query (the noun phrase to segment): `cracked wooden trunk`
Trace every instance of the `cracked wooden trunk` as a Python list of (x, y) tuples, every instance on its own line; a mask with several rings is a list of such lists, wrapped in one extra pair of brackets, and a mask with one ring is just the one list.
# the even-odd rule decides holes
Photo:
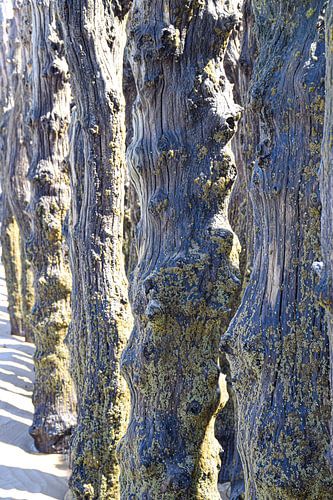
[(130, 58), (138, 95), (134, 106), (133, 139), (128, 151), (130, 174), (140, 201), (141, 218), (137, 228), (138, 260), (131, 285), (131, 298), (135, 319), (134, 328), (122, 358), (122, 368), (131, 390), (131, 417), (127, 432), (120, 445), (122, 499), (171, 499), (219, 499), (217, 485), (220, 447), (214, 436), (214, 425), (216, 414), (227, 399), (225, 380), (220, 375), (218, 360), (218, 345), (221, 332), (226, 328), (239, 290), (238, 263), (238, 244), (227, 220), (227, 201), (236, 174), (228, 144), (234, 133), (239, 111), (233, 100), (231, 87), (223, 70), (223, 58), (229, 35), (236, 22), (236, 9), (228, 2), (211, 0), (198, 2), (135, 0), (130, 27)]
[(12, 159), (16, 161), (21, 150), (17, 142), (16, 131), (12, 126), (13, 120), (18, 119), (15, 107), (15, 100), (19, 77), (19, 45), (17, 41), (17, 22), (15, 18), (6, 19), (5, 15), (11, 15), (8, 9), (4, 10), (3, 2), (0, 6), (0, 38), (1, 42), (0, 77), (0, 91), (1, 147), (1, 179), (2, 201), (1, 234), (2, 260), (4, 266), (8, 297), (8, 310), (12, 335), (23, 335), (22, 293), (20, 280), (21, 272), (20, 238), (18, 225), (10, 203), (9, 164)]
[[(331, 401), (333, 401), (333, 250), (332, 246), (333, 224), (333, 152), (332, 148), (333, 128), (333, 1), (330, 0), (326, 7), (326, 17), (325, 21), (326, 35), (326, 75), (325, 120), (323, 141), (322, 148), (322, 160), (320, 182), (320, 189), (322, 206), (321, 233), (321, 248), (324, 267), (320, 264), (321, 281), (319, 286), (320, 294), (320, 301), (326, 310), (326, 315), (330, 345), (331, 379)], [(330, 457), (331, 465), (333, 468), (333, 415), (332, 413), (331, 426), (331, 438)]]
[(8, 311), (10, 323), (10, 330), (12, 335), (16, 335), (23, 336), (22, 298), (20, 282), (21, 274), (20, 234), (16, 220), (12, 213), (8, 199), (8, 195), (3, 189), (2, 194), (2, 208), (1, 231), (1, 258), (4, 268), (8, 299)]
[(74, 318), (70, 333), (70, 343), (78, 395), (78, 427), (73, 441), (70, 489), (76, 499), (117, 499), (119, 495), (119, 467), (115, 449), (123, 432), (128, 412), (129, 397), (125, 383), (120, 376), (120, 356), (128, 336), (131, 325), (122, 249), (123, 245), (124, 190), (125, 168), (125, 119), (122, 83), (126, 17), (130, 5), (129, 1), (77, 0), (70, 2), (58, 0), (57, 4), (65, 36), (66, 55), (70, 69), (72, 86), (76, 107), (77, 121), (73, 121), (71, 137), (71, 170), (72, 204), (70, 227), (73, 275), (73, 305), (80, 318)]
[(54, 10), (53, 2), (32, 0), (32, 104), (31, 110), (32, 146), (33, 154), (29, 171), (31, 190), (32, 237), (29, 248), (34, 272), (35, 303), (32, 311), (36, 349), (34, 358), (35, 366), (35, 380), (33, 396), (35, 411), (30, 432), (38, 449), (43, 452), (61, 452), (67, 447), (72, 429), (75, 424), (75, 399), (72, 382), (68, 372), (69, 358), (68, 350), (64, 343), (70, 318), (70, 302), (71, 280), (67, 251), (62, 232), (65, 216), (69, 206), (69, 188), (68, 167), (65, 161), (68, 153), (68, 137), (67, 132), (70, 115), (70, 89), (68, 81), (67, 66), (63, 56), (63, 44), (59, 36)]
[(31, 322), (31, 311), (33, 304), (33, 275), (30, 262), (27, 254), (26, 247), (31, 235), (31, 222), (28, 213), (28, 209), (30, 198), (30, 187), (27, 175), (32, 154), (31, 147), (31, 138), (27, 126), (29, 107), (31, 99), (30, 84), (31, 30), (31, 10), (27, 0), (22, 2), (18, 0), (13, 3), (13, 18), (12, 22), (15, 26), (14, 33), (10, 38), (12, 55), (10, 59), (15, 61), (15, 74), (12, 78), (10, 84), (13, 102), (7, 129), (7, 153), (5, 165), (6, 170), (5, 179), (5, 189), (8, 194), (9, 209), (16, 221), (18, 226), (17, 230), (13, 233), (16, 240), (14, 244), (18, 247), (19, 267), (17, 275), (20, 298), (17, 302), (21, 309), (21, 333), (26, 339), (31, 341), (33, 337), (33, 330)]
[(14, 0), (14, 14), (18, 27), (18, 35), (19, 43), (15, 38), (14, 43), (20, 49), (17, 57), (19, 61), (18, 78), (14, 100), (14, 107), (9, 126), (8, 141), (11, 146), (11, 152), (8, 162), (8, 169), (9, 201), (19, 227), (20, 237), (21, 277), (22, 315), (22, 323), (23, 333), (27, 341), (33, 341), (33, 327), (31, 319), (31, 313), (34, 301), (33, 274), (31, 263), (27, 253), (27, 247), (31, 234), (31, 221), (28, 213), (30, 200), (30, 184), (27, 178), (30, 161), (32, 157), (30, 128), (28, 124), (31, 101), (31, 6), (29, 0)]
[(247, 128), (247, 165), (252, 168), (251, 191), (254, 219), (254, 237), (253, 270), (240, 307), (221, 346), (228, 352), (238, 406), (238, 445), (243, 463), (246, 483), (246, 499), (325, 499), (333, 496), (333, 479), (327, 461), (329, 438), (328, 426), (331, 406), (329, 386), (328, 344), (323, 311), (316, 301), (316, 278), (312, 268), (313, 261), (320, 260), (320, 205), (318, 185), (318, 173), (323, 126), (325, 60), (324, 56), (323, 1), (302, 3), (286, 0), (282, 2), (253, 0), (250, 4), (250, 29), (254, 31), (257, 45), (245, 108)]
[(29, 140), (26, 136), (25, 120), (27, 115), (25, 111), (29, 102), (27, 79), (28, 63), (27, 39), (29, 35), (29, 10), (27, 1), (15, 1), (13, 5), (13, 12), (9, 13), (7, 7), (7, 15), (13, 15), (8, 21), (7, 37), (2, 29), (1, 36), (2, 43), (1, 72), (1, 104), (2, 112), (1, 183), (4, 208), (1, 233), (4, 265), (8, 292), (9, 312), (12, 333), (25, 336), (27, 340), (32, 340), (32, 331), (30, 317), (33, 296), (32, 277), (31, 267), (26, 254), (26, 243), (30, 233), (30, 222), (27, 212), (30, 193), (29, 184), (26, 178), (29, 164), (28, 160)]

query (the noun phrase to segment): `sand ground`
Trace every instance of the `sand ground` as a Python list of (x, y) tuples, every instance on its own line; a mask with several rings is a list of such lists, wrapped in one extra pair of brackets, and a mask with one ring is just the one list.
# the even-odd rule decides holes
[(34, 345), (24, 342), (24, 338), (11, 336), (7, 311), (7, 295), (4, 277), (4, 271), (1, 264), (0, 269), (0, 499), (34, 500), (63, 499), (67, 488), (68, 470), (64, 458), (58, 455), (46, 455), (37, 453), (33, 445), (33, 441), (27, 432), (32, 422), (33, 408), (31, 399), (33, 380), (33, 359)]

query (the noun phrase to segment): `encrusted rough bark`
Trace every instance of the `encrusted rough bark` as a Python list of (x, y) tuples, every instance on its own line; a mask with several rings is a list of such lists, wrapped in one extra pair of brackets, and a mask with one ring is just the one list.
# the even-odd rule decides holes
[(25, 336), (27, 340), (32, 340), (32, 331), (30, 321), (30, 315), (33, 297), (32, 274), (25, 247), (30, 234), (30, 222), (27, 212), (30, 193), (29, 184), (26, 177), (29, 165), (28, 158), (28, 152), (30, 145), (30, 138), (26, 135), (27, 128), (25, 123), (29, 101), (28, 67), (29, 49), (29, 8), (26, 0), (22, 2), (16, 0), (13, 4), (13, 12), (9, 14), (13, 16), (8, 21), (7, 37), (2, 29), (1, 38), (2, 42), (1, 71), (1, 108), (7, 110), (2, 114), (1, 153), (1, 183), (4, 205), (2, 228), (3, 256), (8, 291), (9, 305), (9, 312), (13, 333)]
[(20, 246), (21, 268), (21, 283), (22, 309), (22, 328), (26, 341), (30, 342), (34, 342), (34, 330), (32, 322), (32, 310), (34, 302), (34, 297), (33, 272), (31, 262), (27, 255), (27, 241), (25, 241), (21, 230), (20, 232)]
[(239, 290), (238, 263), (238, 244), (227, 220), (227, 201), (235, 175), (235, 168), (227, 145), (234, 133), (239, 111), (232, 98), (232, 89), (223, 70), (223, 58), (229, 35), (237, 20), (233, 2), (215, 1), (185, 2), (177, 0), (152, 2), (147, 0), (135, 0), (130, 27), (130, 59), (138, 93), (134, 108), (134, 124), (133, 139), (128, 151), (130, 174), (140, 200), (141, 218), (137, 228), (138, 262), (131, 285), (131, 300), (136, 323), (122, 358), (122, 368), (131, 390), (132, 411), (129, 426), (120, 446), (122, 498), (171, 499), (219, 499), (217, 485), (220, 447), (214, 436), (215, 415), (227, 399), (226, 387), (218, 363), (218, 345), (221, 332), (226, 328)]
[(246, 483), (246, 499), (327, 499), (333, 496), (333, 480), (328, 461), (330, 407), (328, 341), (322, 308), (316, 304), (316, 278), (312, 268), (313, 261), (320, 260), (320, 205), (318, 185), (318, 172), (323, 129), (325, 60), (324, 55), (323, 1), (296, 2), (287, 0), (281, 2), (253, 0), (250, 5), (254, 19), (253, 25), (257, 46), (245, 109), (247, 127), (248, 167), (252, 167), (251, 196), (254, 213), (254, 259), (252, 273), (240, 307), (221, 345), (228, 354), (238, 406), (238, 445), (243, 463)]
[(86, 326), (83, 299), (82, 282), (80, 278), (81, 269), (78, 258), (80, 253), (75, 236), (74, 227), (77, 221), (78, 214), (80, 214), (83, 201), (84, 185), (81, 181), (82, 177), (82, 169), (84, 165), (84, 146), (81, 125), (77, 118), (77, 111), (74, 106), (71, 113), (71, 122), (69, 132), (70, 146), (69, 161), (70, 169), (71, 203), (68, 220), (68, 241), (72, 279), (71, 310), (72, 315), (67, 338), (67, 342), (70, 348), (71, 353), (70, 360), (70, 368), (71, 374), (78, 390), (78, 399), (80, 402), (80, 390), (84, 385), (86, 343), (85, 336)]
[(67, 132), (70, 115), (70, 89), (68, 79), (67, 65), (63, 56), (63, 44), (59, 37), (53, 2), (48, 0), (40, 1), (32, 0), (32, 99), (31, 118), (33, 155), (29, 171), (32, 190), (31, 196), (32, 236), (29, 248), (34, 272), (35, 303), (32, 311), (36, 349), (34, 358), (35, 366), (35, 380), (33, 396), (35, 411), (30, 432), (38, 449), (44, 452), (61, 452), (68, 444), (71, 432), (75, 422), (75, 399), (72, 382), (68, 372), (69, 357), (68, 350), (64, 343), (70, 318), (70, 302), (71, 280), (68, 258), (68, 251), (65, 245), (62, 230), (66, 213), (69, 207), (69, 188), (68, 167), (66, 160), (69, 142)]
[(31, 13), (27, 1), (16, 0), (13, 5), (13, 16), (12, 23), (15, 27), (13, 35), (9, 40), (9, 48), (12, 54), (10, 58), (14, 61), (15, 69), (11, 79), (10, 86), (12, 94), (12, 106), (7, 131), (7, 152), (5, 166), (6, 171), (5, 178), (5, 190), (8, 195), (8, 203), (19, 227), (20, 249), (19, 253), (20, 275), (20, 295), (22, 322), (22, 334), (28, 340), (32, 340), (33, 334), (31, 322), (31, 310), (33, 303), (33, 281), (31, 265), (27, 256), (26, 247), (31, 231), (31, 223), (28, 213), (28, 207), (30, 199), (30, 186), (27, 177), (31, 155), (31, 139), (28, 133), (26, 124), (30, 99), (30, 85), (29, 81), (30, 65), (29, 59), (31, 56), (29, 38), (31, 34)]
[(72, 88), (76, 106), (77, 120), (72, 127), (71, 168), (72, 206), (70, 225), (71, 250), (76, 253), (72, 257), (74, 306), (76, 311), (82, 311), (81, 332), (74, 323), (71, 328), (70, 341), (78, 398), (78, 425), (72, 447), (72, 474), (69, 488), (76, 499), (117, 499), (119, 495), (119, 467), (115, 448), (123, 432), (128, 413), (129, 397), (125, 382), (120, 378), (120, 357), (131, 327), (123, 253), (124, 184), (125, 174), (125, 109), (122, 84), (124, 47), (126, 38), (126, 17), (130, 5), (129, 1), (81, 0), (68, 1), (58, 0), (57, 4), (65, 36), (66, 55), (70, 69)]
[(1, 142), (0, 147), (1, 173), (2, 207), (1, 232), (2, 260), (5, 270), (8, 298), (8, 310), (12, 335), (23, 335), (22, 299), (20, 278), (21, 272), (20, 237), (19, 229), (10, 204), (9, 164), (10, 160), (18, 160), (17, 152), (20, 149), (16, 139), (15, 131), (12, 126), (15, 112), (15, 101), (18, 78), (19, 65), (18, 60), (17, 25), (15, 18), (5, 19), (3, 2), (0, 6), (0, 39), (1, 45), (0, 68), (0, 125), (1, 129), (0, 138)]
[[(333, 401), (333, 248), (332, 244), (333, 232), (333, 121), (333, 1), (329, 0), (326, 9), (325, 30), (326, 28), (326, 82), (325, 105), (325, 114), (324, 133), (322, 147), (322, 159), (320, 181), (320, 191), (322, 207), (321, 230), (321, 247), (323, 263), (318, 262), (313, 265), (319, 268), (319, 272), (321, 279), (319, 287), (321, 304), (325, 307), (326, 316), (330, 346), (331, 380), (331, 401)], [(331, 438), (330, 457), (331, 465), (333, 468), (333, 414), (332, 412), (331, 427)]]
[(10, 322), (11, 334), (23, 336), (22, 296), (21, 291), (21, 268), (20, 239), (19, 228), (15, 218), (12, 213), (9, 205), (7, 192), (3, 191), (2, 196), (2, 209), (1, 232), (1, 241), (2, 255), (1, 259), (4, 266), (8, 298), (8, 311)]
[[(126, 274), (129, 278), (137, 263), (136, 229), (140, 218), (140, 208), (136, 192), (134, 187), (130, 180), (128, 169), (126, 169), (125, 192), (124, 236), (124, 244), (125, 266)], [(136, 96), (136, 90), (135, 83), (128, 56), (128, 47), (125, 47), (124, 62), (123, 87), (125, 102), (125, 114), (126, 136), (126, 149), (132, 141), (133, 133), (133, 107)], [(129, 19), (126, 24), (129, 25)]]

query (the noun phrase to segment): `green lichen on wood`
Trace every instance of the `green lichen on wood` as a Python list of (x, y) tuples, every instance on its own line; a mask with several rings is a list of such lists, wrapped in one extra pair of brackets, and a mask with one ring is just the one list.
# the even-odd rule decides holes
[[(247, 15), (252, 16), (257, 44), (245, 112), (248, 129), (248, 141), (252, 142), (253, 160), (251, 191), (255, 230), (253, 270), (240, 307), (221, 345), (228, 353), (238, 405), (238, 445), (243, 463), (246, 483), (246, 498), (289, 500), (330, 498), (333, 493), (333, 483), (327, 455), (329, 444), (328, 426), (330, 409), (328, 338), (322, 310), (316, 299), (317, 282), (311, 264), (320, 258), (320, 223), (321, 215), (318, 186), (318, 169), (320, 162), (320, 146), (323, 133), (322, 102), (324, 93), (323, 78), (325, 69), (323, 29), (320, 17), (324, 2), (308, 2), (307, 7), (314, 10), (311, 16), (306, 16), (306, 7), (287, 0), (283, 4), (283, 16), (275, 1), (253, 1)], [(297, 59), (285, 56), (299, 48), (302, 52)], [(288, 80), (293, 74), (293, 86), (280, 84)]]
[[(238, 242), (227, 221), (228, 199), (235, 176), (235, 167), (226, 147), (234, 132), (239, 110), (233, 102), (231, 88), (223, 69), (225, 43), (234, 25), (236, 16), (232, 7), (221, 10), (213, 2), (208, 9), (207, 2), (164, 2), (158, 8), (149, 1), (134, 1), (130, 30), (130, 58), (138, 95), (134, 108), (134, 129), (133, 140), (128, 149), (131, 178), (139, 197), (141, 217), (137, 228), (138, 264), (133, 274), (130, 294), (135, 320), (133, 331), (122, 358), (122, 369), (130, 388), (132, 412), (127, 432), (119, 447), (122, 498), (181, 499), (219, 499), (217, 485), (220, 447), (214, 436), (214, 424), (217, 413), (227, 401), (225, 378), (220, 375), (218, 348), (220, 335), (226, 328), (235, 305), (240, 285), (238, 273)], [(179, 31), (180, 37), (178, 46), (167, 44), (168, 34)], [(201, 40), (195, 52), (191, 50), (191, 39)], [(222, 134), (219, 143), (213, 139), (214, 134)], [(154, 123), (154, 131), (150, 128), (149, 123)], [(209, 31), (209, 39), (203, 35)]]
[(32, 129), (33, 153), (29, 173), (29, 179), (31, 183), (31, 196), (30, 211), (32, 218), (32, 237), (27, 251), (32, 262), (34, 277), (34, 305), (32, 311), (33, 333), (36, 349), (34, 357), (35, 369), (35, 381), (33, 395), (35, 411), (30, 432), (38, 449), (44, 452), (63, 452), (69, 444), (70, 435), (75, 422), (75, 396), (72, 382), (69, 372), (69, 355), (67, 347), (64, 343), (70, 319), (70, 305), (71, 277), (69, 267), (68, 253), (63, 236), (63, 226), (69, 206), (69, 190), (68, 167), (65, 161), (68, 153), (68, 138), (67, 134), (70, 112), (70, 90), (62, 46), (55, 19), (54, 5), (47, 1), (42, 3), (35, 1), (32, 4), (33, 21), (32, 30), (32, 57), (34, 61), (32, 73)]
[(21, 59), (21, 45), (18, 41), (19, 20), (14, 16), (6, 21), (6, 30), (3, 23), (3, 5), (0, 4), (0, 39), (1, 43), (0, 60), (0, 150), (2, 205), (2, 226), (1, 230), (2, 250), (2, 260), (4, 264), (8, 295), (8, 308), (12, 334), (25, 335), (25, 319), (24, 302), (25, 298), (22, 292), (22, 286), (21, 279), (24, 279), (24, 257), (20, 246), (22, 234), (21, 227), (21, 211), (15, 211), (15, 203), (13, 203), (13, 192), (16, 192), (16, 183), (12, 181), (11, 174), (13, 165), (20, 165), (27, 166), (24, 155), (25, 148), (21, 141), (22, 121), (19, 111), (19, 103), (22, 98), (20, 94), (20, 78), (18, 78), (22, 64)]
[[(321, 229), (321, 255), (320, 264), (322, 267), (320, 271), (320, 282), (318, 288), (318, 296), (319, 302), (325, 309), (325, 316), (330, 344), (331, 388), (331, 401), (333, 401), (333, 289), (333, 260), (332, 241), (333, 215), (332, 194), (333, 182), (332, 163), (333, 157), (332, 153), (333, 137), (333, 65), (332, 61), (333, 47), (333, 2), (331, 0), (327, 3), (325, 16), (326, 66), (325, 83), (326, 87), (325, 98), (325, 114), (324, 131), (322, 145), (322, 159), (320, 171), (320, 196), (322, 208)], [(332, 467), (333, 465), (333, 408), (331, 408), (330, 429), (330, 445), (329, 458)], [(323, 100), (319, 105), (320, 111), (324, 105)]]
[(4, 266), (8, 299), (8, 310), (12, 335), (24, 335), (23, 322), (23, 300), (21, 286), (21, 266), (20, 239), (19, 228), (14, 216), (11, 213), (7, 201), (3, 197), (3, 214), (1, 228), (1, 234), (2, 262)]
[(10, 209), (9, 206), (4, 208), (1, 230), (2, 261), (4, 266), (8, 298), (8, 309), (11, 327), (11, 334), (24, 336), (28, 342), (33, 340), (33, 330), (31, 322), (31, 312), (33, 304), (33, 276), (30, 263), (27, 259), (19, 226), (18, 225), (14, 216), (9, 214)]
[(33, 270), (30, 262), (27, 256), (22, 234), (20, 236), (21, 264), (21, 285), (22, 305), (23, 327), (24, 336), (28, 342), (33, 342), (33, 328), (32, 319), (31, 315), (34, 302)]
[(128, 412), (129, 395), (127, 387), (120, 375), (120, 357), (131, 327), (123, 253), (124, 186), (125, 178), (125, 106), (122, 86), (124, 49), (126, 38), (126, 24), (130, 1), (107, 3), (100, 0), (77, 0), (70, 2), (59, 0), (57, 6), (63, 29), (66, 55), (70, 71), (75, 108), (76, 122), (72, 124), (70, 162), (70, 177), (72, 193), (72, 204), (70, 214), (70, 247), (73, 276), (73, 309), (75, 316), (70, 327), (69, 339), (72, 367), (78, 392), (78, 423), (72, 445), (72, 473), (69, 483), (71, 494), (78, 499), (119, 499), (119, 465), (116, 453), (116, 447), (125, 429)]

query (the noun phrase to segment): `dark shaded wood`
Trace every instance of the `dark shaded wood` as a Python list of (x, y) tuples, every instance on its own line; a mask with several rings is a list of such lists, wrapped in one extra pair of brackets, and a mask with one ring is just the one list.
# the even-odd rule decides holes
[(136, 0), (134, 4), (130, 27), (129, 54), (137, 91), (134, 108), (133, 139), (128, 151), (130, 174), (140, 202), (141, 218), (137, 228), (138, 260), (131, 284), (131, 300), (136, 323), (122, 359), (122, 368), (131, 390), (131, 419), (125, 436), (120, 445), (122, 498), (171, 499), (209, 498), (218, 500), (217, 482), (220, 446), (214, 436), (215, 415), (227, 399), (226, 387), (218, 363), (218, 344), (220, 335), (227, 325), (239, 291), (238, 262), (238, 245), (227, 221), (227, 201), (235, 175), (235, 169), (227, 145), (234, 133), (239, 109), (234, 103), (231, 88), (223, 68), (223, 58), (229, 35), (238, 19), (232, 2), (208, 1), (197, 2)]
[(130, 3), (125, 1), (83, 0), (66, 1), (58, 0), (57, 4), (64, 32), (66, 55), (70, 69), (72, 88), (76, 107), (77, 123), (73, 124), (71, 154), (72, 207), (70, 220), (71, 258), (73, 273), (74, 319), (69, 336), (78, 396), (78, 425), (72, 447), (72, 474), (69, 488), (76, 499), (117, 499), (119, 495), (119, 468), (116, 452), (116, 446), (124, 430), (128, 412), (128, 393), (125, 382), (120, 377), (120, 355), (128, 336), (131, 324), (127, 295), (127, 283), (124, 269), (123, 236), (125, 166), (125, 106), (122, 87), (124, 47), (126, 39), (126, 18)]
[[(323, 262), (319, 261), (314, 263), (314, 267), (320, 276), (319, 293), (321, 305), (325, 308), (330, 346), (331, 380), (331, 401), (333, 401), (333, 248), (332, 244), (333, 232), (333, 150), (332, 146), (333, 130), (333, 1), (331, 0), (327, 3), (326, 10), (325, 24), (326, 34), (326, 83), (325, 106), (325, 115), (324, 132), (322, 146), (322, 159), (320, 175), (320, 191), (322, 207), (321, 228), (321, 247)], [(331, 466), (333, 469), (333, 412), (330, 429), (331, 434), (330, 457)]]
[(320, 258), (320, 205), (318, 185), (318, 173), (323, 126), (325, 61), (324, 52), (323, 2), (312, 1), (300, 3), (289, 0), (281, 2), (252, 0), (249, 27), (255, 35), (257, 46), (245, 105), (246, 135), (246, 163), (252, 174), (250, 188), (254, 222), (253, 270), (241, 304), (222, 345), (228, 354), (238, 406), (238, 445), (243, 463), (246, 486), (246, 499), (326, 499), (333, 495), (333, 481), (327, 458), (329, 439), (328, 425), (331, 409), (329, 382), (328, 343), (323, 311), (318, 305), (315, 291), (317, 280), (312, 268), (313, 261)]

